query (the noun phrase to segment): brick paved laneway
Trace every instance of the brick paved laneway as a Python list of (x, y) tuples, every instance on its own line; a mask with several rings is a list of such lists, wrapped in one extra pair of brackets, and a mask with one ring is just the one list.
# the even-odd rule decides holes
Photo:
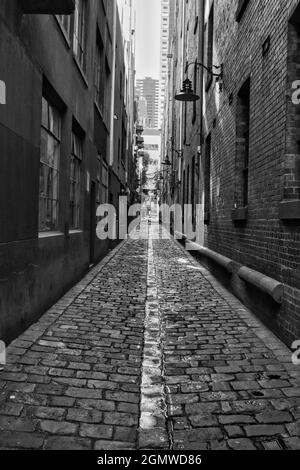
[(8, 348), (8, 364), (0, 375), (0, 448), (65, 449), (134, 449), (138, 448), (185, 449), (300, 449), (300, 368), (291, 364), (291, 353), (230, 295), (173, 240), (151, 240), (157, 229), (154, 225), (150, 230), (150, 241), (138, 240), (123, 243), (41, 319)]

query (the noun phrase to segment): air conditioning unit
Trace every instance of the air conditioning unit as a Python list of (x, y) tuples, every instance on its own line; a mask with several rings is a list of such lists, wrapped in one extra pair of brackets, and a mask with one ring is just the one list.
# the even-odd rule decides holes
[(22, 7), (23, 13), (28, 14), (63, 14), (68, 15), (73, 13), (75, 9), (75, 0), (20, 0), (21, 5)]

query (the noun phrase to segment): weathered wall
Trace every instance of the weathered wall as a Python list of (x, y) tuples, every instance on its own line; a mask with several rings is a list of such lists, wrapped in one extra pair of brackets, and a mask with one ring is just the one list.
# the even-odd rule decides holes
[[(233, 276), (207, 259), (200, 258), (229, 288), (288, 344), (300, 337), (300, 176), (299, 123), (300, 106), (292, 104), (292, 82), (299, 79), (299, 33), (299, 0), (280, 1), (240, 0), (208, 0), (201, 2), (176, 0), (176, 34), (172, 42), (169, 81), (169, 104), (166, 108), (166, 121), (171, 115), (171, 122), (166, 123), (163, 134), (164, 149), (168, 147), (170, 137), (174, 137), (175, 149), (183, 149), (184, 158), (180, 163), (173, 153), (173, 166), (177, 172), (175, 191), (172, 195), (170, 182), (164, 182), (168, 202), (205, 202), (205, 246), (234, 260)], [(186, 107), (172, 99), (180, 90), (184, 72), (184, 64), (198, 60), (207, 65), (209, 24), (209, 15), (213, 6), (214, 25), (212, 63), (217, 66), (223, 64), (224, 72), (223, 88), (205, 72), (203, 78), (203, 98), (195, 105), (188, 103)], [(247, 266), (284, 284), (284, 298), (281, 306), (270, 297), (241, 280), (237, 273), (241, 266)], [(238, 105), (238, 95), (243, 85), (250, 77), (250, 131), (248, 193), (247, 207), (242, 207), (242, 188), (243, 160), (245, 156), (245, 116)], [(195, 75), (192, 65), (187, 72), (196, 92), (201, 96), (201, 67)], [(235, 16), (242, 2), (246, 8), (238, 22)], [(202, 24), (201, 6), (205, 7)], [(211, 155), (208, 159), (209, 141), (211, 145)], [(201, 153), (197, 156), (197, 149), (201, 143)], [(193, 158), (196, 165), (193, 175)], [(198, 14), (198, 27), (195, 20)]]
[[(89, 172), (91, 182), (97, 183), (97, 157), (99, 152), (108, 161), (108, 131), (94, 105), (94, 75), (96, 32), (97, 25), (112, 36), (113, 16), (110, 1), (106, 13), (101, 2), (90, 0), (88, 6), (87, 66), (85, 73), (80, 70), (73, 57), (72, 46), (64, 36), (54, 15), (22, 15), (18, 0), (3, 0), (0, 13), (0, 78), (7, 83), (7, 104), (0, 106), (0, 158), (1, 162), (0, 177), (0, 338), (8, 342), (34, 321), (87, 271), (90, 263), (100, 260), (113, 244), (108, 241), (100, 241), (95, 237), (91, 237), (91, 230), (95, 230), (97, 220), (91, 220), (92, 188), (87, 185)], [(45, 83), (55, 91), (63, 106), (60, 172), (60, 205), (58, 234), (38, 234), (39, 167), (40, 157), (41, 110), (43, 87)], [(69, 203), (69, 177), (72, 121), (74, 117), (85, 133), (81, 185), (81, 230), (74, 232), (68, 231)], [(107, 41), (106, 53), (110, 64), (112, 56), (111, 42)], [(118, 57), (118, 67), (123, 66), (122, 49)], [(91, 243), (95, 243), (94, 250), (91, 250)], [(119, 188), (113, 190), (119, 194)]]
[[(210, 248), (227, 256), (236, 261), (236, 270), (243, 264), (283, 283), (285, 287), (283, 306), (273, 305), (271, 300), (261, 298), (261, 294), (234, 276), (230, 285), (241, 299), (265, 318), (287, 343), (300, 336), (300, 214), (292, 220), (287, 221), (280, 218), (280, 204), (287, 198), (284, 182), (289, 151), (287, 143), (291, 128), (296, 125), (289, 120), (289, 113), (295, 112), (291, 102), (291, 79), (288, 67), (288, 53), (295, 48), (295, 41), (288, 42), (289, 20), (299, 1), (273, 2), (250, 1), (239, 23), (235, 20), (238, 1), (226, 0), (214, 0), (214, 65), (224, 64), (224, 87), (222, 93), (218, 93), (215, 81), (205, 95), (205, 135), (212, 135), (210, 214), (210, 222), (207, 228), (207, 243)], [(236, 177), (237, 94), (249, 76), (251, 80), (250, 107), (249, 201), (245, 220), (235, 221), (232, 216), (237, 182)], [(263, 46), (270, 36), (270, 49), (263, 54)]]

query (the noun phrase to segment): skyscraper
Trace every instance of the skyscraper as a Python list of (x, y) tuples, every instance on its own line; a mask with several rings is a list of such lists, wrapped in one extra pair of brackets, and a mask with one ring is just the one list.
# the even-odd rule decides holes
[(146, 120), (145, 127), (150, 128), (157, 129), (159, 126), (159, 80), (152, 79), (151, 77), (147, 77), (143, 79), (137, 79), (136, 84), (136, 94), (141, 98), (145, 98), (147, 105), (147, 116)]
[(162, 121), (164, 112), (165, 97), (166, 87), (168, 76), (168, 64), (170, 49), (171, 40), (173, 36), (173, 32), (175, 27), (175, 20), (176, 4), (175, 0), (161, 0), (161, 26), (160, 69), (160, 126), (162, 125)]

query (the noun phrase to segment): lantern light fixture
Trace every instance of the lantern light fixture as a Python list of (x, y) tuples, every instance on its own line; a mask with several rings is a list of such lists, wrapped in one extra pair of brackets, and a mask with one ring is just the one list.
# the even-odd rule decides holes
[[(182, 102), (195, 102), (200, 100), (200, 96), (194, 92), (193, 87), (191, 80), (188, 77), (183, 81), (183, 85), (181, 91), (175, 95), (175, 100)], [(187, 75), (189, 67), (193, 65), (197, 68), (201, 67), (205, 69), (211, 76), (217, 77), (217, 81), (221, 83), (220, 90), (222, 90), (223, 72), (223, 63), (219, 66), (214, 66), (214, 65), (210, 68), (201, 63), (197, 62), (188, 63), (185, 71)], [(213, 69), (218, 69), (221, 71), (217, 73), (213, 72)]]

